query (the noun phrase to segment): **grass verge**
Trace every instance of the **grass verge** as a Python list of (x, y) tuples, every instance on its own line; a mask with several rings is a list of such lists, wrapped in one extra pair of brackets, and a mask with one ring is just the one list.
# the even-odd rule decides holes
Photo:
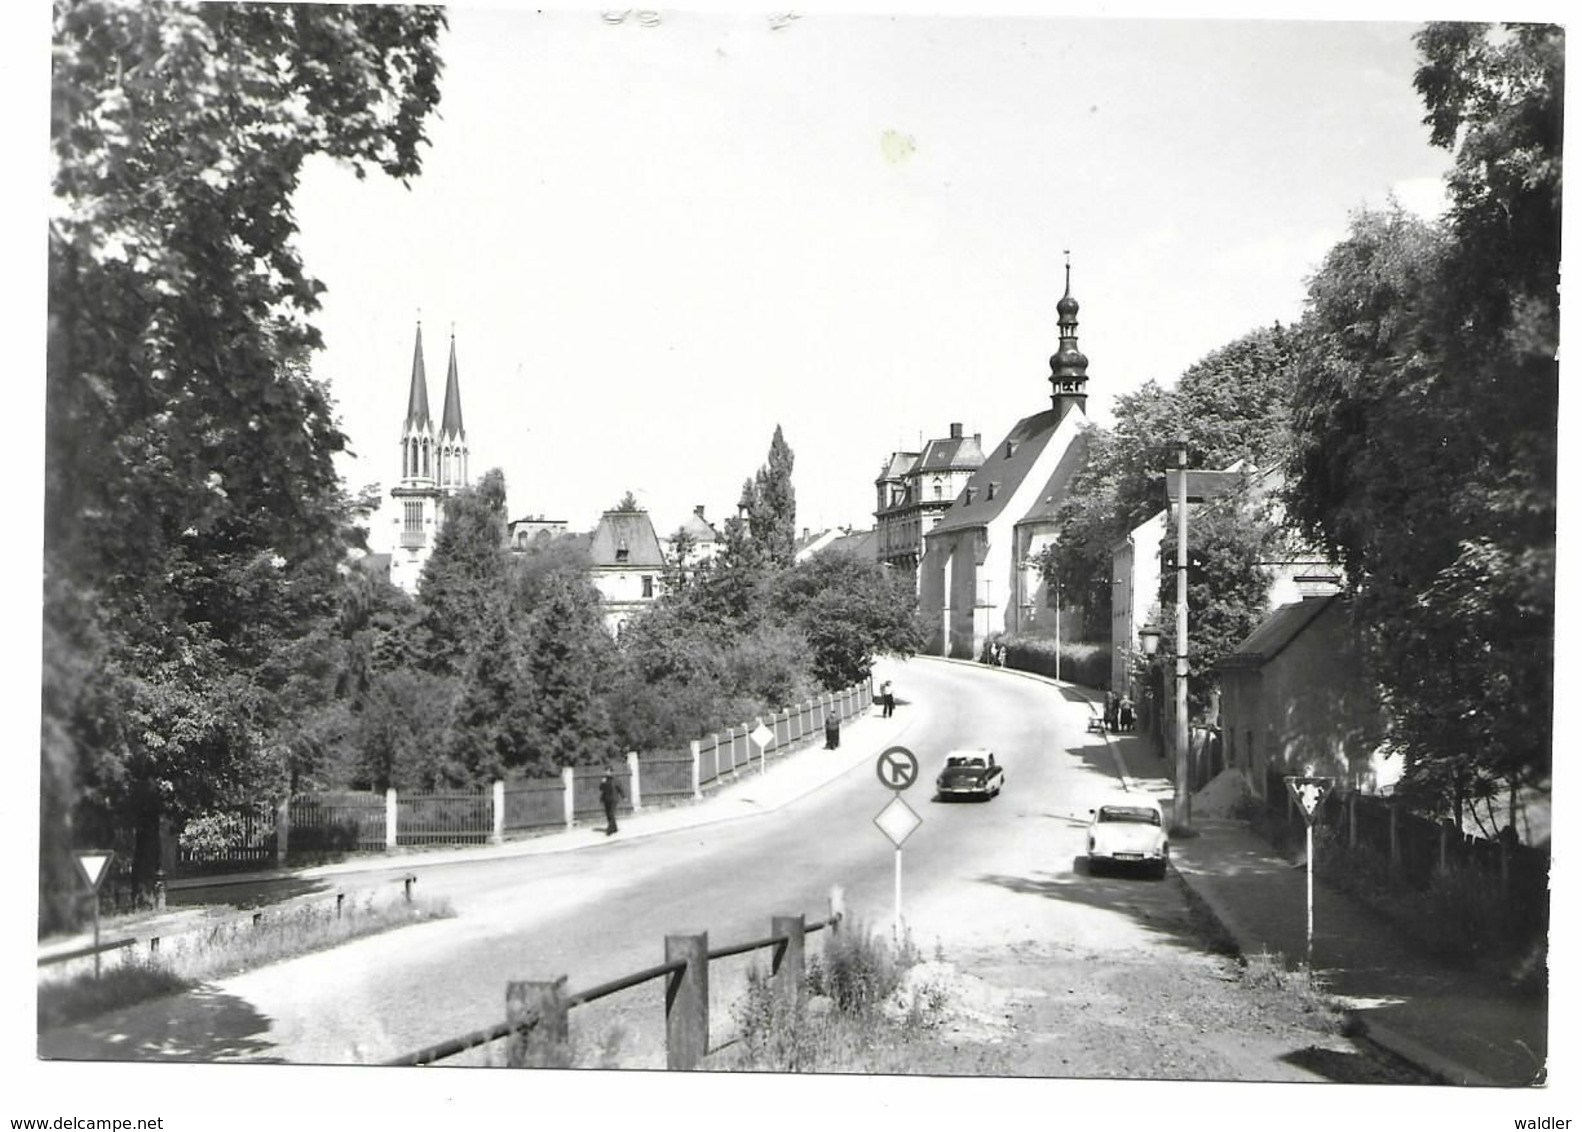
[(204, 981), (329, 948), (360, 938), (416, 923), (454, 915), (447, 899), (379, 900), (369, 893), (362, 901), (347, 899), (337, 913), (335, 904), (323, 901), (299, 905), (253, 919), (236, 919), (169, 941), (169, 946), (156, 954), (138, 953), (110, 959), (100, 978), (88, 973), (39, 985), (37, 1011), (40, 1031), (188, 989)]

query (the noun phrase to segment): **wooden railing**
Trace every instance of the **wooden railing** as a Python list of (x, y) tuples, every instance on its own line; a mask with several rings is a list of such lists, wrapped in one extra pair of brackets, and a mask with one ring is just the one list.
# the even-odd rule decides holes
[(665, 935), (665, 962), (571, 994), (565, 993), (566, 975), (547, 981), (514, 981), (506, 984), (506, 1020), (386, 1061), (389, 1066), (427, 1066), (482, 1045), (508, 1039), (507, 1064), (514, 1068), (548, 1064), (549, 1052), (565, 1046), (569, 1036), (569, 1009), (665, 977), (666, 1057), (667, 1069), (694, 1070), (709, 1050), (709, 961), (771, 948), (771, 980), (777, 994), (799, 996), (805, 985), (804, 941), (807, 935), (826, 929), (837, 931), (844, 916), (840, 888), (831, 891), (829, 917), (809, 924), (802, 914), (772, 916), (769, 936), (713, 950), (708, 949), (706, 932)]

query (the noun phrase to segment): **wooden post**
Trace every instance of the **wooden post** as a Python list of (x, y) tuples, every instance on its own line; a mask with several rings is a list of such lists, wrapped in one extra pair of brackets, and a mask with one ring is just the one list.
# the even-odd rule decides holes
[(505, 807), (505, 784), (503, 780), (496, 780), (492, 787), (492, 824), (491, 843), (500, 844), (504, 839)]
[(787, 937), (784, 943), (775, 945), (772, 951), (771, 975), (776, 995), (784, 1002), (791, 1003), (800, 999), (805, 981), (805, 916), (798, 915), (774, 915), (771, 920), (771, 935)]
[(513, 1029), (507, 1043), (507, 1064), (511, 1068), (565, 1067), (569, 1060), (567, 1046), (569, 1035), (568, 1014), (564, 999), (565, 975), (553, 981), (514, 981), (507, 984), (506, 999), (507, 1021), (512, 1024), (532, 1022), (530, 1028)]
[(385, 804), (385, 846), (387, 851), (393, 851), (398, 845), (398, 807), (397, 792), (394, 786), (386, 789)]
[[(626, 757), (630, 780), (630, 790), (632, 810), (635, 813), (640, 812), (641, 808), (640, 760), (637, 751), (628, 752)], [(694, 780), (696, 781), (697, 758), (694, 753)]]
[(1392, 869), (1398, 868), (1400, 863), (1398, 824), (1398, 808), (1392, 799), (1388, 804), (1389, 824), (1389, 858)]
[(289, 851), (290, 829), (290, 801), (288, 797), (276, 805), (275, 824), (276, 841), (275, 862), (278, 867), (285, 867)]
[[(691, 767), (691, 778), (692, 792), (694, 800), (701, 800), (700, 745), (700, 740), (693, 740), (688, 744), (692, 762)], [(719, 778), (718, 759), (718, 737), (716, 736), (715, 748), (716, 782)]]
[(665, 961), (685, 960), (686, 966), (681, 972), (667, 975), (666, 998), (666, 1040), (667, 1070), (691, 1070), (698, 1066), (708, 1049), (709, 1003), (708, 982), (707, 932), (667, 934), (665, 938)]
[(573, 767), (562, 767), (563, 796), (563, 812), (565, 828), (569, 830), (573, 828), (575, 819), (575, 773)]

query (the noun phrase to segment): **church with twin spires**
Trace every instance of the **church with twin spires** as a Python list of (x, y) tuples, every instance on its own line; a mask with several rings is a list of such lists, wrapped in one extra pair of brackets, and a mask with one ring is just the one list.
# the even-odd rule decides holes
[(470, 484), (469, 452), (461, 409), (455, 335), (451, 334), (442, 415), (436, 428), (430, 409), (423, 348), (421, 320), (417, 326), (407, 407), (400, 440), (400, 480), (391, 491), (393, 504), (385, 516), (390, 547), (389, 574), (391, 582), (409, 594), (414, 594), (443, 519), (446, 499)]

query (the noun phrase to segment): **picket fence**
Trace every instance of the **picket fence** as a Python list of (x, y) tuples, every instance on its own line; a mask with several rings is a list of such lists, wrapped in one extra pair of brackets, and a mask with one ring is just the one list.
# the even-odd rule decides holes
[[(204, 837), (180, 836), (167, 856), (167, 871), (178, 876), (233, 871), (284, 864), (293, 857), (391, 850), (403, 846), (498, 843), (511, 833), (557, 827), (572, 828), (578, 820), (603, 815), (598, 790), (604, 767), (565, 767), (557, 777), (500, 781), (482, 790), (404, 791), (335, 791), (298, 794), (273, 807), (253, 805), (200, 819), (187, 830), (203, 829)], [(624, 793), (621, 812), (639, 811), (647, 804), (701, 799), (707, 788), (729, 781), (759, 764), (785, 756), (812, 738), (822, 738), (827, 720), (846, 721), (871, 707), (872, 687), (865, 683), (819, 697), (691, 742), (687, 749), (629, 753), (611, 768)], [(761, 749), (751, 736), (761, 726), (773, 736)]]

